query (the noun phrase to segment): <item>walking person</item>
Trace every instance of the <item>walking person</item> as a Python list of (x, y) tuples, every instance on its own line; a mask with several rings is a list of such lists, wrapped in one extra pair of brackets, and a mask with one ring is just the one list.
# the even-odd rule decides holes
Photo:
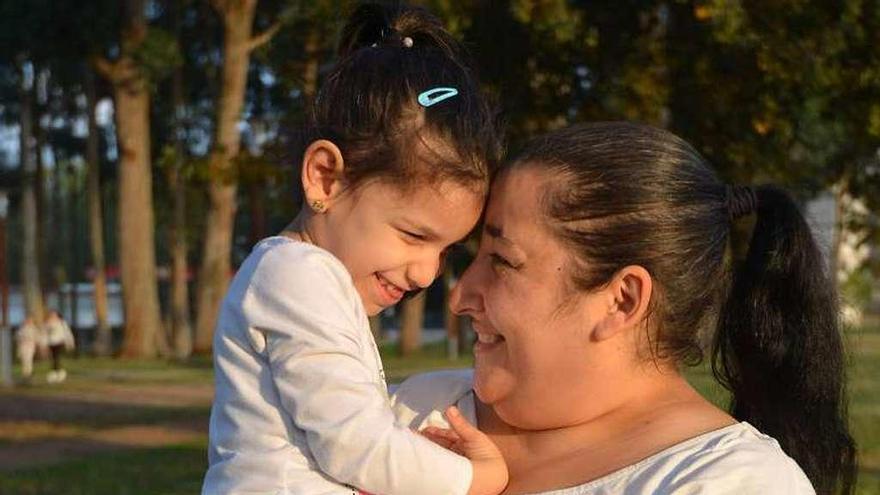
[(41, 332), (39, 327), (36, 324), (33, 316), (28, 315), (18, 328), (15, 338), (17, 354), (21, 363), (21, 369), (22, 377), (27, 380), (31, 378), (33, 371), (33, 363), (37, 347), (39, 336)]
[(72, 351), (75, 347), (75, 341), (70, 327), (57, 311), (51, 310), (45, 320), (44, 325), (47, 341), (51, 355), (52, 361), (52, 367), (47, 376), (47, 382), (52, 383), (59, 383), (65, 381), (67, 374), (61, 364), (61, 358), (64, 351)]

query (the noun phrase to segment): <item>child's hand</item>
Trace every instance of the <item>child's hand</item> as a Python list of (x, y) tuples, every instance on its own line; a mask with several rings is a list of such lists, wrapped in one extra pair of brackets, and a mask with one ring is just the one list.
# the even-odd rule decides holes
[(471, 460), (473, 467), (473, 478), (468, 495), (494, 495), (502, 492), (508, 483), (508, 472), (506, 464), (496, 445), (485, 435), (467, 421), (456, 407), (452, 406), (447, 409), (445, 414), (452, 428), (446, 429), (435, 427), (427, 427), (420, 433), (430, 440)]

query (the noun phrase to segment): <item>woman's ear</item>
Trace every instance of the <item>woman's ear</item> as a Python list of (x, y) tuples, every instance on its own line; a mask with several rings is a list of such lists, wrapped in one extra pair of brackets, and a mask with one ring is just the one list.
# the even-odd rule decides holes
[(305, 199), (308, 205), (318, 212), (322, 212), (331, 206), (332, 202), (344, 190), (344, 161), (340, 150), (332, 141), (320, 139), (313, 142), (309, 145), (303, 155), (302, 172), (301, 177)]
[(652, 279), (647, 270), (640, 266), (632, 265), (620, 270), (603, 290), (607, 296), (607, 313), (601, 317), (593, 332), (593, 338), (598, 341), (606, 340), (617, 335), (626, 330), (640, 325), (647, 315), (653, 290)]

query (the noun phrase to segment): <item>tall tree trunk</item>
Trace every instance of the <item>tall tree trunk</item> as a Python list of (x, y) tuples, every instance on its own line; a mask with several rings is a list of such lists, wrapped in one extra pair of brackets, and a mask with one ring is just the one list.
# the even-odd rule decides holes
[(140, 45), (145, 38), (147, 29), (144, 13), (144, 0), (128, 0), (126, 4), (128, 20), (122, 35), (123, 47), (121, 58), (112, 64), (99, 60), (102, 72), (108, 75), (114, 86), (115, 110), (119, 156), (119, 255), (125, 319), (125, 332), (122, 355), (128, 357), (155, 357), (159, 351), (168, 350), (161, 321), (157, 283), (152, 192), (149, 113), (150, 107), (148, 85), (130, 54), (131, 50)]
[(183, 140), (185, 106), (183, 86), (183, 72), (179, 68), (174, 71), (172, 83), (172, 98), (174, 109), (174, 132), (175, 162), (169, 172), (169, 184), (173, 197), (172, 225), (169, 232), (172, 263), (171, 284), (171, 319), (174, 355), (179, 359), (186, 359), (192, 352), (192, 329), (190, 323), (190, 313), (187, 280), (187, 254), (188, 248), (186, 238), (186, 185), (181, 173), (181, 170), (186, 152)]
[(23, 174), (22, 212), (23, 234), (22, 277), (26, 314), (41, 322), (44, 314), (44, 304), (39, 267), (38, 230), (39, 221), (34, 181), (33, 116), (32, 81), (29, 85), (23, 68), (22, 71), (22, 81), (20, 89), (20, 161)]
[(303, 94), (306, 104), (309, 105), (313, 101), (317, 91), (320, 59), (319, 61), (320, 38), (320, 34), (316, 25), (308, 33), (305, 43), (304, 50), (306, 57), (306, 62), (303, 77)]
[(447, 358), (451, 360), (458, 359), (461, 346), (461, 322), (459, 316), (453, 313), (449, 304), (449, 295), (456, 281), (451, 268), (447, 265), (443, 273), (443, 280), (444, 296), (443, 301), (444, 323), (447, 339)]
[(86, 68), (85, 82), (87, 102), (88, 124), (88, 133), (86, 147), (86, 155), (88, 171), (87, 182), (89, 238), (92, 263), (94, 272), (93, 285), (93, 294), (96, 322), (96, 330), (93, 351), (97, 356), (106, 356), (112, 353), (112, 337), (108, 317), (108, 304), (103, 231), (103, 219), (100, 177), (99, 140), (95, 113), (97, 102), (97, 97), (95, 76), (91, 68)]
[(409, 356), (415, 353), (421, 348), (422, 340), (422, 333), (427, 290), (423, 290), (416, 296), (403, 302), (400, 315), (400, 351), (402, 356)]
[(266, 182), (264, 177), (256, 177), (246, 186), (250, 218), (249, 244), (254, 245), (266, 236), (267, 229), (266, 222)]
[(49, 248), (49, 240), (46, 234), (49, 225), (52, 225), (52, 208), (47, 208), (46, 193), (46, 168), (44, 162), (45, 132), (40, 121), (41, 109), (46, 108), (39, 94), (39, 87), (40, 79), (35, 68), (35, 89), (34, 94), (37, 98), (32, 107), (32, 127), (34, 146), (31, 153), (36, 167), (34, 175), (34, 195), (36, 207), (37, 224), (36, 243), (37, 257), (39, 268), (41, 290), (45, 301), (49, 292), (55, 289), (54, 277), (49, 262), (48, 252)]
[(211, 180), (209, 187), (209, 210), (207, 216), (198, 286), (196, 331), (194, 351), (205, 354), (211, 350), (214, 329), (220, 305), (229, 281), (233, 229), (236, 210), (236, 182), (234, 178), (233, 159), (237, 156), (240, 146), (240, 136), (238, 125), (245, 95), (247, 73), (251, 51), (272, 37), (278, 26), (252, 39), (252, 28), (257, 0), (213, 0), (212, 4), (224, 21), (224, 50), (223, 83), (217, 107), (216, 126), (213, 149), (209, 161)]

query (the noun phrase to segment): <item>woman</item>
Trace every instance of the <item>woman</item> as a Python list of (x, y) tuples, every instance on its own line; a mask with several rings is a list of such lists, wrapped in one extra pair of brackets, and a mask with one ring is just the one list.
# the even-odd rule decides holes
[[(477, 338), (473, 376), (459, 372), (419, 376), (403, 384), (395, 396), (398, 417), (417, 427), (434, 424), (439, 412), (454, 403), (499, 445), (508, 463), (510, 480), (506, 493), (600, 494), (611, 493), (678, 493), (785, 494), (852, 492), (855, 449), (845, 418), (844, 362), (834, 294), (808, 226), (790, 197), (775, 187), (725, 187), (691, 146), (666, 131), (629, 123), (597, 123), (560, 130), (536, 140), (498, 178), (492, 189), (479, 252), (452, 295), (452, 310), (472, 317)], [(722, 411), (698, 394), (681, 375), (682, 366), (699, 362), (704, 342), (711, 342), (713, 370), (732, 395), (731, 412)], [(754, 212), (756, 220), (746, 259), (733, 263), (728, 249), (733, 222)], [(431, 428), (435, 441), (457, 449), (456, 438)]]

